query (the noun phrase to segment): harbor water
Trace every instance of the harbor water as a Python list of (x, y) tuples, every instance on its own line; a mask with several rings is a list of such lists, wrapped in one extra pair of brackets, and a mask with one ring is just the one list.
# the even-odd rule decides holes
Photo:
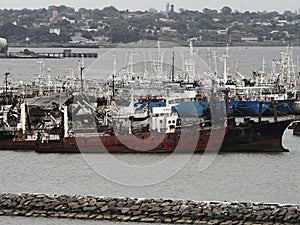
[[(137, 187), (123, 185), (109, 180), (93, 169), (82, 155), (50, 154), (39, 154), (31, 152), (0, 152), (1, 183), (0, 188), (0, 193), (38, 193), (61, 194), (93, 195), (100, 196), (126, 196), (144, 198), (157, 198), (190, 199), (202, 201), (237, 201), (279, 203), (299, 203), (300, 197), (299, 188), (300, 184), (299, 169), (300, 152), (298, 147), (300, 143), (300, 138), (292, 135), (292, 130), (286, 130), (283, 144), (291, 152), (279, 153), (234, 153), (218, 154), (209, 167), (203, 171), (199, 171), (202, 154), (195, 154), (177, 174), (157, 184)], [(64, 219), (55, 219), (0, 217), (0, 224), (75, 224), (113, 224), (105, 221), (80, 221)], [(167, 156), (164, 155), (127, 154), (113, 156), (126, 163), (141, 165), (146, 165)], [(128, 174), (128, 181), (133, 178)], [(107, 165), (111, 163), (107, 160)], [(112, 174), (116, 172), (112, 170)]]
[[(141, 185), (135, 185), (134, 177), (130, 174), (124, 175), (121, 182), (111, 178), (118, 178), (119, 168), (111, 169), (103, 173), (90, 163), (91, 156), (76, 154), (39, 154), (32, 152), (0, 151), (0, 193), (38, 193), (87, 195), (121, 197), (156, 198), (188, 199), (203, 201), (244, 201), (291, 204), (300, 202), (300, 178), (299, 174), (300, 168), (300, 137), (292, 135), (292, 130), (287, 129), (283, 137), (283, 146), (291, 151), (282, 153), (219, 153), (213, 158), (205, 169), (201, 169), (204, 154), (194, 154), (175, 172), (156, 183)], [(241, 60), (240, 67), (242, 72), (249, 74), (262, 67), (262, 59), (264, 55), (266, 63), (276, 57), (280, 59), (280, 52), (284, 51), (285, 47), (233, 47), (230, 51), (230, 58), (233, 62), (237, 59)], [(0, 73), (3, 74), (10, 69), (13, 79), (29, 82), (36, 78), (38, 71), (37, 59), (0, 59)], [(154, 165), (170, 155), (150, 154), (117, 154), (111, 156), (122, 164), (136, 166), (139, 179), (154, 180), (162, 174), (149, 173), (139, 174), (139, 167)], [(7, 217), (0, 217), (0, 224), (13, 225), (48, 225), (52, 224), (61, 225), (69, 224), (74, 225), (84, 224), (89, 225), (99, 224), (104, 225), (116, 224), (116, 222), (37, 218)], [(69, 74), (68, 66), (71, 67), (75, 59), (44, 59), (44, 63), (50, 67), (53, 76)], [(86, 67), (94, 66), (96, 59), (85, 59)], [(111, 168), (111, 161), (101, 160), (102, 168)], [(182, 161), (182, 155), (173, 155), (173, 162)], [(300, 47), (294, 47), (295, 58), (300, 55)], [(160, 170), (167, 174), (170, 169), (166, 166)], [(217, 51), (223, 52), (223, 48), (213, 48)], [(97, 49), (100, 53), (107, 50)], [(202, 47), (200, 52), (207, 50)], [(92, 48), (86, 51), (94, 51)]]

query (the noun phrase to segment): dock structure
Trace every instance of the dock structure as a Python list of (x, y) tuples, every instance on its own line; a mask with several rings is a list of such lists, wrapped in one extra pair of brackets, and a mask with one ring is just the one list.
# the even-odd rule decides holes
[(23, 58), (21, 59), (32, 58), (98, 58), (98, 53), (88, 52), (72, 52), (72, 50), (70, 49), (65, 49), (61, 52), (39, 52), (39, 53), (28, 51), (30, 50), (24, 51), (26, 50), (19, 52), (9, 52), (9, 54), (0, 54), (0, 58)]
[(58, 53), (56, 52), (53, 52), (49, 53), (38, 53), (39, 58), (71, 58), (96, 58), (98, 57), (98, 53), (82, 53), (66, 52), (62, 52)]

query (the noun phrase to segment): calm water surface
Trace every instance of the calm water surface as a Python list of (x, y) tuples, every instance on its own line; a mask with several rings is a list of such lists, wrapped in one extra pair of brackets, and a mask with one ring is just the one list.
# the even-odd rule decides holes
[[(286, 130), (283, 140), (283, 145), (291, 151), (287, 153), (236, 153), (218, 154), (207, 169), (200, 171), (199, 167), (202, 158), (202, 154), (194, 154), (184, 167), (174, 175), (156, 184), (138, 187), (123, 185), (106, 178), (91, 166), (86, 157), (79, 155), (47, 154), (39, 154), (32, 152), (26, 152), (0, 151), (0, 192), (24, 193), (75, 194), (105, 196), (116, 196), (188, 199), (203, 201), (241, 201), (289, 203), (300, 203), (300, 178), (299, 174), (300, 168), (300, 137), (293, 136), (291, 130)], [(251, 74), (253, 70), (261, 69), (262, 56), (265, 56), (266, 64), (274, 58), (280, 58), (280, 51), (284, 51), (284, 47), (269, 48), (255, 47), (235, 47), (230, 50), (232, 63), (237, 59), (241, 60), (240, 67), (246, 73)], [(0, 74), (6, 72), (9, 68), (14, 75), (16, 80), (22, 79), (30, 81), (38, 71), (38, 65), (34, 59), (24, 60), (0, 59)], [(107, 225), (116, 223), (97, 221), (80, 221), (72, 220), (0, 217), (0, 224), (23, 225), (69, 224), (73, 225), (82, 224), (92, 225), (96, 224)], [(140, 166), (156, 163), (164, 159), (167, 155), (124, 154), (126, 155), (114, 155), (115, 158), (124, 163)], [(75, 59), (64, 59), (56, 60), (45, 59), (45, 63), (51, 66), (52, 71), (62, 76), (69, 73), (67, 67), (73, 64)], [(149, 173), (139, 175), (147, 178), (155, 178), (158, 174)], [(118, 168), (109, 170), (111, 176), (117, 176)], [(110, 167), (111, 161), (101, 161), (103, 167)], [(122, 178), (130, 182), (133, 178), (130, 173)], [(299, 56), (300, 48), (294, 48), (295, 58)], [(94, 60), (86, 59), (86, 65), (93, 65)], [(217, 51), (222, 52), (224, 48), (213, 48)], [(181, 154), (175, 157), (176, 164), (176, 158), (181, 159)], [(163, 168), (167, 172), (169, 167)]]
[[(190, 199), (202, 201), (210, 200), (223, 201), (245, 201), (279, 203), (300, 203), (300, 197), (299, 189), (300, 185), (299, 171), (300, 167), (300, 151), (298, 147), (300, 143), (300, 137), (293, 136), (291, 130), (285, 130), (283, 145), (291, 151), (287, 153), (233, 153), (219, 154), (208, 168), (203, 171), (199, 171), (199, 166), (202, 154), (195, 154), (177, 174), (162, 182), (149, 186), (135, 187), (122, 185), (111, 181), (103, 177), (93, 169), (82, 155), (46, 154), (39, 154), (32, 152), (0, 152), (0, 192), (6, 192), (21, 193), (25, 192), (34, 193), (67, 194), (75, 194), (105, 196), (126, 196), (133, 197)], [(48, 219), (40, 219), (5, 217), (0, 217), (0, 224), (81, 224), (83, 221)], [(150, 161), (154, 162), (166, 156), (162, 155), (127, 154), (114, 156), (123, 162), (139, 165), (146, 164)], [(113, 224), (108, 222), (97, 222), (97, 224)], [(95, 221), (83, 222), (93, 225)], [(127, 179), (133, 179), (129, 174)], [(107, 165), (111, 162), (107, 161)]]
[[(116, 54), (116, 67), (117, 71), (127, 65), (129, 60), (129, 56), (132, 55), (132, 62), (143, 64), (143, 60), (155, 59), (155, 49), (151, 52), (147, 49), (122, 48), (114, 49), (98, 48), (100, 49), (72, 49), (73, 52), (89, 52), (98, 53), (98, 59), (84, 59), (85, 69), (85, 74), (86, 78), (98, 78), (96, 79), (107, 78), (113, 71), (113, 55)], [(48, 68), (50, 68), (52, 77), (61, 76), (69, 76), (71, 73), (71, 68), (78, 68), (78, 59), (70, 58), (63, 59), (44, 59), (40, 60), (34, 59), (0, 59), (0, 75), (10, 70), (12, 77), (15, 81), (23, 80), (25, 82), (31, 82), (36, 79), (39, 72), (39, 65), (38, 61), (42, 61), (45, 71), (45, 76), (48, 75)], [(265, 71), (271, 73), (272, 61), (281, 59), (281, 52), (285, 51), (287, 47), (247, 47), (241, 46), (239, 47), (230, 47), (228, 64), (230, 68), (230, 73), (234, 73), (236, 65), (238, 65), (238, 71), (247, 78), (251, 76), (253, 71), (262, 70), (264, 57), (265, 63)], [(220, 58), (225, 51), (225, 47), (216, 47), (206, 48), (195, 48), (197, 55), (197, 71), (202, 74), (207, 71), (208, 63), (208, 51), (215, 52), (217, 57), (218, 71), (219, 75), (223, 73), (223, 65)], [(182, 55), (188, 54), (189, 48), (175, 48), (176, 53), (175, 58), (175, 66), (182, 69), (183, 65)], [(300, 47), (296, 46), (292, 48), (295, 65), (295, 70), (299, 70), (299, 66), (296, 62), (300, 57)], [(63, 52), (64, 49), (60, 48), (38, 49), (40, 48), (29, 48), (29, 50), (36, 52)], [(164, 62), (171, 64), (172, 55), (166, 53), (164, 57)], [(9, 48), (9, 51), (14, 52), (24, 51), (24, 48)], [(169, 53), (174, 50), (166, 49), (165, 51)]]
[[(290, 130), (286, 130), (284, 137), (284, 146), (291, 151), (287, 153), (233, 153), (219, 154), (208, 168), (203, 171), (198, 171), (202, 155), (196, 153), (178, 173), (162, 182), (152, 185), (135, 187), (119, 184), (103, 177), (101, 173), (92, 167), (83, 155), (51, 154), (39, 154), (32, 152), (0, 152), (0, 181), (0, 192), (11, 192), (20, 193), (25, 192), (59, 194), (74, 194), (122, 197), (120, 196), (137, 197), (168, 198), (202, 200), (252, 201), (257, 202), (300, 203), (300, 197), (299, 189), (300, 185), (299, 171), (300, 167), (300, 148), (300, 137), (293, 136)], [(167, 155), (145, 154), (126, 154), (124, 155), (113, 155), (121, 161), (139, 166), (160, 160)], [(109, 171), (113, 176), (117, 169)], [(154, 174), (141, 174), (146, 177)], [(112, 162), (106, 161), (107, 167)], [(128, 174), (129, 183), (132, 177)], [(174, 159), (183, 157), (179, 155)]]

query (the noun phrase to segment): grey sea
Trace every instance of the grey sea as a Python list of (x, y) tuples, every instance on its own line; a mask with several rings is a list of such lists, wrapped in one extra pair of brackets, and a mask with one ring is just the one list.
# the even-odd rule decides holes
[[(136, 154), (112, 155), (110, 160), (104, 156), (83, 155), (79, 154), (39, 154), (31, 152), (0, 151), (0, 193), (35, 193), (88, 195), (122, 197), (187, 199), (203, 201), (245, 201), (290, 204), (299, 204), (300, 200), (300, 162), (300, 137), (292, 136), (292, 130), (286, 129), (283, 138), (283, 146), (291, 151), (282, 153), (243, 153), (195, 154), (188, 156), (182, 155)], [(231, 47), (230, 52), (230, 59), (234, 67), (236, 60), (240, 61), (240, 71), (250, 76), (252, 72), (262, 68), (262, 60), (264, 56), (266, 64), (270, 64), (274, 58), (279, 59), (286, 47)], [(30, 82), (35, 79), (40, 69), (36, 59), (0, 59), (0, 73), (4, 74), (9, 68), (14, 80)], [(0, 217), (0, 224), (13, 225), (60, 225), (69, 224), (73, 225), (116, 224), (116, 222), (37, 218), (7, 217)], [(51, 74), (62, 76), (70, 73), (69, 68), (76, 63), (76, 59), (44, 59), (44, 64), (51, 68)], [(105, 55), (108, 50), (104, 49), (74, 49), (74, 51), (84, 51), (99, 52), (99, 59), (85, 59), (87, 69), (101, 64), (101, 54)], [(295, 62), (300, 53), (300, 47), (293, 47)], [(35, 51), (63, 51), (60, 49), (29, 49)], [(206, 48), (200, 48), (199, 53), (205, 57)], [(215, 51), (222, 52), (225, 48), (210, 48)], [(132, 170), (119, 171), (125, 166), (129, 166)], [(11, 49), (11, 51), (19, 51), (23, 49)], [(271, 65), (265, 67), (270, 70)], [(107, 71), (112, 68), (107, 66)]]

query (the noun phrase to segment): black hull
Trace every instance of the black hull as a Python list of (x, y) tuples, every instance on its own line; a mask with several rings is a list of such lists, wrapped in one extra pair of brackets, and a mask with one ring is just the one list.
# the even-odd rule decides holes
[(284, 120), (286, 121), (272, 122), (250, 123), (246, 125), (242, 125), (231, 128), (227, 130), (221, 149), (221, 151), (242, 152), (251, 152), (255, 151), (264, 152), (284, 152), (289, 151), (282, 146), (282, 137), (285, 130), (290, 124), (294, 120)]

